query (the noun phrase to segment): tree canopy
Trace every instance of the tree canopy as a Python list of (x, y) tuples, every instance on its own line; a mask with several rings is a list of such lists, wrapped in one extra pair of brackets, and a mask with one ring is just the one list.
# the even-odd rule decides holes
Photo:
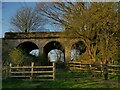
[(36, 10), (41, 14), (52, 20), (54, 20), (56, 24), (58, 24), (62, 25), (65, 29), (65, 33), (67, 33), (67, 35), (72, 35), (79, 36), (83, 39), (85, 44), (86, 44), (88, 52), (90, 59), (94, 59), (100, 61), (104, 63), (105, 63), (108, 59), (110, 63), (114, 63), (115, 59), (117, 63), (118, 58), (116, 58), (118, 53), (119, 48), (120, 48), (118, 44), (119, 44), (119, 39), (120, 39), (118, 34), (120, 30), (119, 31), (118, 24), (118, 3), (112, 2), (95, 2), (91, 3), (75, 2), (55, 2), (51, 3), (38, 3), (36, 7)]

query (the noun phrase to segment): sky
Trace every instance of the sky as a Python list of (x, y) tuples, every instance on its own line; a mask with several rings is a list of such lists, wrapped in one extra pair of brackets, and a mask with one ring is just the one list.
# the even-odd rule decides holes
[[(11, 27), (13, 26), (10, 25), (10, 21), (11, 17), (13, 17), (16, 13), (16, 12), (19, 8), (24, 6), (35, 7), (35, 3), (31, 2), (2, 2), (2, 37), (3, 37), (5, 32), (9, 32)], [(0, 37), (1, 37), (1, 36), (0, 35)]]
[[(60, 60), (60, 61), (64, 62), (64, 54), (61, 50), (55, 49), (53, 50), (52, 50), (48, 53), (48, 57), (50, 60), (50, 62), (56, 62), (59, 56)], [(56, 52), (60, 52), (61, 53), (56, 53)], [(57, 54), (58, 54), (58, 55), (57, 56)], [(60, 54), (61, 54), (61, 55), (60, 56)]]

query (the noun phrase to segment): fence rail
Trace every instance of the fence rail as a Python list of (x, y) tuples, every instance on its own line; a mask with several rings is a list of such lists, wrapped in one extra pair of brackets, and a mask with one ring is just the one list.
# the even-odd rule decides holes
[(34, 66), (34, 64), (32, 61), (31, 66), (20, 66), (16, 65), (18, 66), (12, 66), (14, 65), (10, 64), (9, 75), (9, 77), (18, 78), (22, 78), (37, 79), (43, 79), (41, 80), (45, 79), (43, 80), (50, 79), (54, 80), (55, 78), (55, 63), (52, 63), (52, 66)]
[[(97, 65), (99, 64), (95, 65), (97, 64), (81, 64), (81, 62), (69, 62), (68, 64), (69, 68), (75, 70), (84, 71), (97, 72), (103, 74), (104, 72), (104, 65), (102, 64)], [(108, 73), (111, 74), (120, 76), (120, 65), (108, 65)]]

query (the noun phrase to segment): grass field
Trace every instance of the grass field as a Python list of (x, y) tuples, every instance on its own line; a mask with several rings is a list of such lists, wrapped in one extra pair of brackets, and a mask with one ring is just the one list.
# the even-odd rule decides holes
[(119, 80), (117, 76), (109, 76), (109, 79), (108, 80), (104, 80), (104, 79), (102, 76), (101, 78), (99, 74), (95, 74), (86, 72), (82, 72), (70, 71), (60, 71), (56, 73), (56, 78), (55, 80), (47, 81), (33, 80), (29, 80), (13, 79), (9, 79), (3, 80), (2, 85), (2, 87), (3, 89), (8, 88), (29, 88), (27, 89), (32, 88), (119, 88), (120, 90), (119, 86), (120, 86)]

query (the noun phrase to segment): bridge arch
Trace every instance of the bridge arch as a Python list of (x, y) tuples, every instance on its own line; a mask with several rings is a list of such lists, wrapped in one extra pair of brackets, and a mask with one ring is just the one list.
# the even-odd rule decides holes
[[(25, 54), (31, 54), (29, 53), (33, 50), (39, 50), (39, 48), (34, 42), (30, 41), (25, 41), (21, 43), (15, 48), (21, 49)], [(38, 52), (38, 54), (39, 54), (39, 53)]]
[(71, 50), (71, 60), (75, 60), (73, 59), (77, 56), (79, 56), (86, 52), (86, 43), (85, 45), (84, 41), (80, 40), (81, 41), (78, 41), (73, 44), (72, 43)]
[(61, 50), (64, 54), (65, 57), (65, 49), (63, 45), (58, 41), (51, 41), (49, 42), (45, 45), (43, 49), (45, 49), (43, 51), (46, 58), (48, 59), (48, 53), (52, 50), (56, 49)]

